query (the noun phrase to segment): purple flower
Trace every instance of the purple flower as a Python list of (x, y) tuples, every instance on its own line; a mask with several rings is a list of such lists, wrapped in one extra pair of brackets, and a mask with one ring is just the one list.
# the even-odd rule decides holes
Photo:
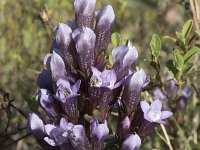
[(63, 144), (71, 142), (67, 139), (69, 138), (67, 132), (68, 134), (68, 130), (73, 126), (70, 122), (69, 124), (68, 121), (64, 118), (62, 118), (60, 122), (60, 126), (57, 126), (50, 124), (45, 125), (45, 131), (48, 136), (49, 137), (45, 137), (44, 139), (49, 145), (54, 146), (58, 146)]
[(66, 71), (64, 62), (62, 58), (54, 51), (52, 55), (51, 54), (50, 67), (53, 81), (56, 82), (57, 82), (58, 79), (62, 78), (66, 78), (67, 73)]
[(97, 119), (93, 118), (90, 122), (91, 130), (91, 134), (92, 140), (94, 140), (96, 142), (103, 142), (109, 133), (109, 129), (107, 123), (106, 119), (104, 122), (105, 123), (99, 123)]
[(154, 122), (158, 123), (165, 124), (166, 122), (162, 120), (170, 117), (174, 114), (172, 112), (168, 111), (164, 111), (160, 110), (162, 109), (162, 104), (160, 100), (156, 100), (152, 102), (150, 106), (146, 101), (142, 101), (140, 102), (141, 108), (144, 114), (144, 118), (148, 121), (150, 122)]
[(100, 72), (97, 68), (93, 67), (92, 68), (92, 75), (90, 79), (90, 86), (93, 87), (105, 87), (111, 90), (116, 88), (121, 85), (122, 81), (118, 82), (116, 82), (117, 80), (117, 76), (114, 70), (105, 70), (102, 72)]
[(130, 41), (128, 44), (128, 46), (122, 46), (122, 45), (117, 47), (113, 49), (112, 54), (112, 55), (114, 62), (113, 68), (116, 72), (118, 76), (117, 75), (118, 80), (123, 78), (128, 75), (129, 69), (129, 68), (136, 60), (138, 56), (138, 54), (136, 48), (133, 46), (132, 45)]
[(118, 134), (120, 138), (124, 138), (124, 136), (128, 134), (130, 131), (131, 122), (128, 116), (124, 117), (124, 119), (119, 123), (118, 128)]
[(96, 0), (74, 0), (75, 15), (76, 25), (79, 28), (84, 27), (88, 27), (92, 28), (93, 26), (93, 15), (96, 2)]
[(78, 95), (77, 93), (80, 87), (81, 81), (82, 80), (78, 80), (73, 86), (71, 86), (69, 81), (67, 80), (59, 79), (56, 84), (57, 86), (56, 96), (61, 102), (65, 103), (67, 100), (68, 99), (75, 97), (79, 96)]
[(146, 75), (142, 69), (141, 70), (134, 73), (128, 76), (125, 81), (124, 85), (124, 89), (121, 100), (122, 100), (123, 105), (125, 106), (128, 114), (129, 115), (137, 109), (137, 105), (138, 105), (141, 99), (140, 97), (142, 88), (146, 86), (148, 84), (149, 80), (148, 76)]
[(75, 46), (78, 54), (78, 61), (80, 69), (80, 70), (84, 72), (89, 68), (94, 65), (94, 50), (96, 38), (96, 36), (93, 31), (93, 30), (89, 29), (91, 28), (85, 27), (81, 27), (83, 28), (76, 29), (72, 34), (72, 36), (75, 42)]
[(57, 45), (58, 43), (59, 48), (62, 53), (63, 58), (66, 63), (68, 66), (69, 68), (72, 64), (73, 65), (77, 66), (75, 64), (76, 52), (74, 45), (74, 43), (72, 37), (72, 32), (71, 28), (67, 25), (63, 23), (61, 23), (57, 25), (54, 30), (55, 34), (55, 38)]
[(91, 150), (91, 147), (88, 139), (85, 133), (84, 128), (82, 125), (76, 125), (72, 127), (70, 131), (69, 129), (69, 138), (75, 150)]
[(96, 45), (95, 49), (100, 52), (102, 50), (103, 50), (107, 49), (110, 38), (112, 26), (113, 22), (114, 22), (115, 16), (113, 9), (111, 5), (106, 5), (106, 6), (96, 12), (96, 16), (97, 20), (96, 23), (95, 32), (97, 36), (96, 41)]
[(167, 81), (166, 82), (165, 89), (168, 95), (174, 98), (175, 98), (177, 94), (178, 88), (174, 79), (168, 75), (166, 78)]
[(55, 100), (51, 94), (45, 89), (40, 89), (38, 93), (38, 96), (39, 102), (41, 106), (49, 116), (50, 118), (55, 119), (59, 119), (59, 109), (57, 104)]
[(156, 88), (153, 92), (153, 99), (157, 99), (166, 100), (167, 99), (166, 95), (164, 95), (160, 88)]
[(128, 135), (122, 144), (121, 150), (139, 150), (140, 149), (141, 141), (140, 137), (135, 133), (136, 134), (132, 134)]
[(34, 113), (30, 113), (29, 115), (28, 122), (28, 127), (30, 132), (35, 135), (38, 136), (43, 135), (41, 133), (45, 132), (44, 131), (44, 124), (42, 120)]

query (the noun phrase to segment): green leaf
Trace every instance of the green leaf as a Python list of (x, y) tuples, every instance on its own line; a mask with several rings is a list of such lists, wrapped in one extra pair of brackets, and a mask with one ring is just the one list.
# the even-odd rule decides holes
[(192, 29), (193, 23), (192, 19), (191, 19), (187, 21), (186, 22), (183, 27), (182, 30), (182, 34), (185, 39), (187, 39)]
[(166, 64), (166, 66), (168, 69), (168, 70), (174, 75), (172, 76), (176, 78), (178, 73), (178, 71), (174, 65), (173, 60), (169, 60)]
[(187, 75), (189, 73), (191, 73), (189, 72), (193, 69), (194, 65), (193, 63), (187, 63), (184, 67), (183, 71), (183, 75)]
[(92, 118), (92, 117), (87, 114), (84, 115), (85, 120), (89, 122)]
[(183, 72), (182, 71), (184, 64), (184, 59), (179, 50), (177, 49), (172, 52), (173, 53), (174, 61), (173, 60), (174, 65), (179, 72)]
[(154, 34), (151, 39), (150, 44), (151, 49), (151, 53), (154, 59), (157, 61), (157, 59), (159, 55), (161, 48), (161, 43), (162, 45), (160, 38), (157, 34)]
[(119, 33), (113, 33), (111, 37), (111, 41), (113, 46), (115, 47), (120, 45), (121, 41), (121, 38)]
[(177, 39), (169, 36), (163, 36), (163, 40), (168, 41), (174, 44), (176, 43)]
[(200, 51), (200, 48), (198, 47), (193, 47), (188, 51), (187, 52), (184, 56), (184, 63), (187, 63), (192, 56), (193, 56)]

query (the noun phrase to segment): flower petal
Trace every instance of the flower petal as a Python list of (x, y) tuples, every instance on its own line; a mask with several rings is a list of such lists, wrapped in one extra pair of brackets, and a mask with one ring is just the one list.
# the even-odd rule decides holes
[(165, 119), (170, 117), (174, 114), (172, 112), (168, 111), (162, 111), (161, 115), (161, 119)]
[(140, 137), (136, 134), (132, 134), (127, 137), (126, 138), (122, 144), (121, 150), (139, 150), (141, 145), (141, 141)]
[(44, 139), (49, 145), (53, 146), (57, 146), (54, 140), (50, 139), (49, 137), (45, 137)]
[(47, 135), (50, 135), (51, 131), (57, 127), (51, 124), (47, 124), (43, 127), (45, 128), (45, 133), (46, 131)]
[(152, 102), (150, 107), (152, 108), (150, 109), (157, 110), (161, 110), (162, 106), (162, 104), (160, 100), (158, 99), (156, 100), (155, 100)]
[(150, 105), (145, 101), (141, 101), (140, 104), (141, 108), (145, 115), (146, 114), (147, 114), (150, 108)]

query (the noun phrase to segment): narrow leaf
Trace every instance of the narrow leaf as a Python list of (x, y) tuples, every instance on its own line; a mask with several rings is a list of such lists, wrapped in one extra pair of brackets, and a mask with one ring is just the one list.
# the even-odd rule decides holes
[(200, 48), (198, 47), (193, 47), (188, 51), (187, 52), (184, 56), (184, 63), (186, 64), (192, 56), (193, 56), (200, 51)]
[(188, 75), (186, 74), (190, 73), (190, 71), (194, 68), (194, 64), (192, 63), (187, 63), (184, 67), (183, 71), (183, 75)]
[(176, 68), (179, 72), (183, 72), (182, 71), (184, 64), (184, 59), (179, 50), (177, 49), (173, 51), (174, 62), (173, 62)]
[(185, 39), (187, 39), (192, 29), (193, 23), (193, 21), (191, 19), (187, 21), (184, 25), (182, 29), (182, 33)]

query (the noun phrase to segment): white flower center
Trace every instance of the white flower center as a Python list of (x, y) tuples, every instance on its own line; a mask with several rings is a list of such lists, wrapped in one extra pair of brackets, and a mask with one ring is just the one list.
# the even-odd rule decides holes
[(160, 120), (161, 114), (161, 110), (159, 109), (150, 109), (150, 112), (149, 110), (148, 115), (153, 122), (155, 122), (159, 120)]
[(101, 86), (102, 82), (101, 78), (96, 76), (92, 76), (90, 80), (90, 85), (92, 86), (96, 86), (97, 87)]

